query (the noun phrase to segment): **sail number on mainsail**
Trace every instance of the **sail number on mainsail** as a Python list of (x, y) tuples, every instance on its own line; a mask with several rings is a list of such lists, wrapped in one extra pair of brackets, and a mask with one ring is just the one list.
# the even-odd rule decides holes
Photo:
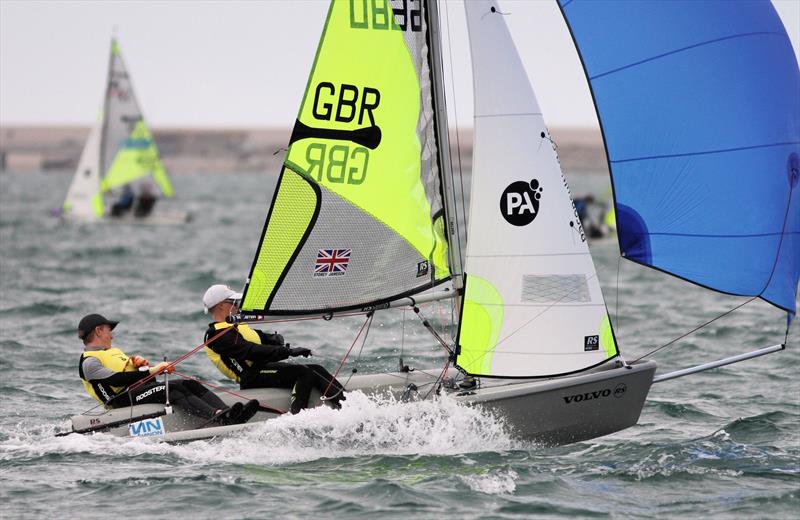
[(421, 0), (402, 0), (397, 7), (391, 7), (388, 1), (380, 5), (376, 2), (367, 0), (350, 0), (350, 28), (359, 29), (398, 30), (406, 32), (410, 27), (412, 32), (422, 32), (422, 11)]

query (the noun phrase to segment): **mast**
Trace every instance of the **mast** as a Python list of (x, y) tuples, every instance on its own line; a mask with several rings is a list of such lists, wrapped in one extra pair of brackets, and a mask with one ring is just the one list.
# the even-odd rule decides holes
[[(454, 192), (452, 165), (450, 155), (449, 138), (444, 87), (444, 74), (441, 44), (441, 32), (439, 22), (438, 0), (428, 0), (425, 11), (429, 32), (429, 46), (435, 126), (438, 144), (439, 164), (439, 172), (442, 189), (446, 234), (448, 241), (448, 254), (453, 286), (459, 294), (463, 286), (462, 252), (458, 232), (457, 216)], [(456, 308), (460, 308), (457, 298)]]
[(108, 122), (109, 88), (110, 90), (115, 51), (117, 47), (115, 33), (112, 37), (111, 53), (110, 52), (107, 76), (104, 92), (102, 114), (102, 125), (100, 138), (99, 155), (99, 174), (100, 180), (106, 174), (106, 162), (105, 143), (107, 142)]

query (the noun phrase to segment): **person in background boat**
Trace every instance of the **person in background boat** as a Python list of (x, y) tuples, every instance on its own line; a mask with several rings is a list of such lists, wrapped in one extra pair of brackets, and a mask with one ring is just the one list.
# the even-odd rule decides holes
[[(78, 326), (78, 335), (85, 345), (79, 364), (79, 375), (88, 394), (109, 408), (119, 408), (141, 404), (166, 402), (166, 384), (152, 380), (128, 392), (130, 386), (151, 375), (174, 372), (174, 368), (164, 361), (152, 367), (147, 360), (139, 356), (128, 356), (119, 349), (112, 346), (113, 330), (119, 322), (107, 319), (99, 314), (89, 314), (81, 319)], [(189, 413), (204, 418), (221, 425), (245, 423), (258, 411), (258, 400), (252, 400), (245, 404), (237, 403), (229, 407), (215, 394), (196, 381), (187, 380), (169, 382), (169, 399), (171, 403)]]
[(324, 367), (314, 364), (296, 364), (280, 362), (290, 357), (311, 356), (311, 350), (304, 348), (291, 348), (279, 333), (268, 333), (254, 329), (245, 324), (232, 325), (225, 320), (228, 316), (238, 313), (238, 305), (242, 295), (223, 285), (212, 285), (203, 295), (203, 302), (206, 313), (211, 313), (213, 320), (205, 333), (206, 342), (225, 329), (234, 327), (234, 331), (223, 334), (204, 349), (212, 363), (227, 377), (239, 383), (241, 389), (264, 388), (292, 388), (290, 412), (295, 414), (307, 407), (312, 388), (316, 388), (335, 409), (340, 407), (340, 401), (345, 399), (343, 386)]
[(130, 185), (126, 184), (122, 189), (119, 199), (111, 205), (110, 215), (113, 217), (121, 217), (132, 208), (134, 201), (134, 194)]
[(594, 197), (590, 194), (583, 197), (576, 197), (574, 200), (574, 205), (582, 226), (584, 230), (589, 238), (599, 238), (608, 235), (610, 231), (603, 221), (606, 211), (605, 205), (596, 201)]
[(588, 216), (588, 206), (594, 202), (594, 199), (592, 195), (588, 195), (583, 197), (576, 197), (574, 201), (575, 208), (582, 223), (585, 222)]
[(146, 182), (141, 185), (139, 194), (136, 200), (136, 206), (134, 210), (134, 216), (138, 218), (143, 218), (148, 216), (152, 211), (157, 200), (152, 185), (148, 182)]

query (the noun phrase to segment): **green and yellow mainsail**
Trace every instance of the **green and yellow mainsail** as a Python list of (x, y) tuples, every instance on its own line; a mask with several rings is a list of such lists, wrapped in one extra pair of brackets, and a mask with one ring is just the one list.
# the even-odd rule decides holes
[(130, 184), (151, 184), (165, 196), (170, 197), (175, 193), (162, 163), (153, 137), (144, 120), (117, 42), (113, 38), (103, 108), (97, 122), (92, 128), (86, 143), (77, 169), (63, 206), (64, 215), (85, 220), (95, 220), (103, 217), (105, 210), (103, 194)]
[(243, 298), (242, 312), (253, 314), (310, 313), (368, 307), (422, 291), (449, 278), (441, 193), (425, 21), (418, 3), (365, 0), (332, 0), (324, 29), (291, 140)]
[(456, 365), (472, 375), (512, 378), (548, 377), (587, 370), (619, 355), (591, 255), (537, 101), (502, 15), (492, 0), (466, 2), (467, 18), (473, 62), (475, 113), (472, 192), (465, 266), (465, 283), (457, 342)]
[(150, 131), (145, 122), (134, 92), (132, 83), (116, 40), (112, 41), (108, 80), (105, 94), (104, 121), (101, 152), (101, 166), (104, 173), (100, 188), (104, 192), (149, 177), (165, 196), (169, 197), (173, 196), (173, 189), (159, 156), (155, 142)]

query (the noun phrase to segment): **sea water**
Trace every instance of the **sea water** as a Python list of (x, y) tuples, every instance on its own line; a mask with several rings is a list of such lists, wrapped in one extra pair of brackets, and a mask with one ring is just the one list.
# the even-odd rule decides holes
[[(158, 204), (192, 212), (194, 220), (183, 226), (62, 225), (49, 215), (61, 203), (71, 175), (0, 174), (0, 518), (192, 517), (202, 518), (460, 518), (653, 517), (796, 518), (800, 507), (800, 402), (798, 325), (791, 327), (787, 351), (653, 386), (637, 426), (603, 438), (555, 448), (518, 440), (500, 419), (443, 399), (404, 404), (351, 393), (341, 411), (319, 408), (257, 425), (234, 437), (174, 445), (100, 435), (55, 437), (69, 427), (69, 417), (94, 406), (78, 380), (77, 363), (82, 346), (74, 331), (81, 316), (96, 311), (118, 321), (114, 344), (153, 360), (173, 358), (200, 344), (208, 321), (202, 312), (201, 295), (212, 282), (241, 287), (250, 267), (276, 178), (266, 175), (187, 175), (174, 177), (178, 198)], [(722, 296), (619, 260), (616, 242), (607, 238), (591, 245), (619, 344), (627, 359), (635, 359), (747, 300)], [(654, 355), (662, 373), (784, 341), (785, 315), (756, 300)], [(441, 366), (441, 353), (412, 312), (396, 310), (377, 313), (363, 352), (357, 347), (340, 375), (396, 370), (400, 354), (413, 367)], [(334, 371), (363, 323), (363, 316), (336, 320), (274, 324), (292, 344), (313, 349), (313, 360)], [(229, 388), (201, 352), (180, 365), (180, 371)], [(569, 176), (573, 194), (605, 192), (606, 177), (595, 174)], [(424, 305), (423, 313), (448, 335), (449, 303)]]

